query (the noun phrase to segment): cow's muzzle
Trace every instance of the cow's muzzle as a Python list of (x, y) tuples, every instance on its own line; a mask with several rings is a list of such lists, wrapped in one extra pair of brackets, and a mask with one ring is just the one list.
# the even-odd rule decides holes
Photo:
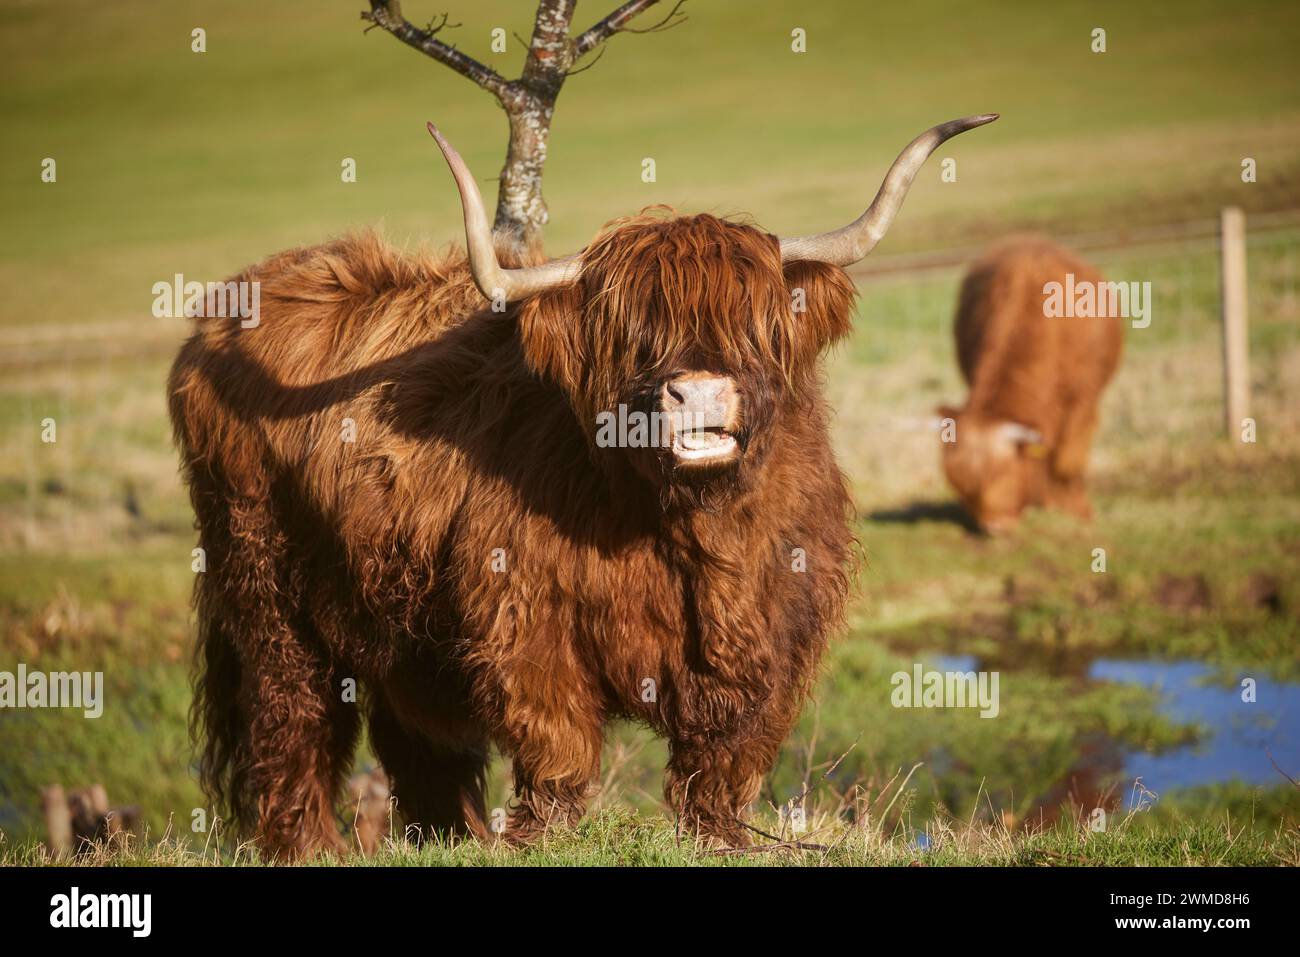
[(693, 372), (671, 378), (662, 385), (659, 397), (661, 411), (666, 414), (671, 434), (670, 451), (679, 465), (696, 466), (725, 464), (738, 457), (740, 450), (735, 434), (739, 427), (739, 398), (734, 382), (730, 377), (698, 372)]

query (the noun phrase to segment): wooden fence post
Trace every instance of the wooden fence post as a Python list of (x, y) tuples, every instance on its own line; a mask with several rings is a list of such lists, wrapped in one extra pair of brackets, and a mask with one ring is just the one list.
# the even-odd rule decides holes
[(1250, 415), (1250, 384), (1248, 350), (1245, 216), (1241, 208), (1229, 207), (1221, 211), (1221, 290), (1222, 298), (1225, 423), (1229, 437), (1239, 443), (1244, 419)]

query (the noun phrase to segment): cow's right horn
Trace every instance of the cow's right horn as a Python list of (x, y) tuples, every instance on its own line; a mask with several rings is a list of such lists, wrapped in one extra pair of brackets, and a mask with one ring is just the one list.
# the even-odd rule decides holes
[(500, 266), (496, 257), (492, 233), (478, 186), (463, 159), (431, 122), (426, 125), (446, 160), (458, 187), (462, 202), (469, 262), (476, 286), (487, 299), (510, 302), (573, 281), (577, 277), (581, 262), (578, 255), (550, 261), (539, 266), (513, 269), (507, 269)]
[(846, 267), (865, 258), (885, 234), (902, 203), (917, 173), (928, 157), (946, 140), (962, 132), (990, 123), (998, 118), (998, 114), (983, 114), (950, 121), (932, 128), (919, 136), (902, 151), (889, 170), (877, 194), (865, 213), (851, 224), (834, 231), (808, 236), (780, 240), (782, 262), (815, 260)]

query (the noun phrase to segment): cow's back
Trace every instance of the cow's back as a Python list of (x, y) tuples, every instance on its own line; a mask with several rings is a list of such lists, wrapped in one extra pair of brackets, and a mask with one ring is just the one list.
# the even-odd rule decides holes
[(364, 232), (328, 243), (279, 253), (233, 276), (231, 282), (256, 284), (257, 313), (251, 318), (195, 318), (196, 330), (180, 350), (168, 383), (173, 426), (187, 463), (220, 471), (236, 490), (242, 474), (276, 467), (308, 474), (339, 474), (342, 447), (363, 436), (372, 444), (390, 430), (377, 412), (381, 397), (416, 359), (467, 322), (481, 307), (462, 256), (408, 256), (387, 246), (374, 233)]
[(1117, 367), (1123, 336), (1118, 317), (1093, 318), (1047, 317), (1045, 285), (1055, 282), (1065, 285), (1070, 274), (1075, 284), (1103, 282), (1099, 271), (1081, 259), (1042, 237), (1016, 238), (993, 248), (972, 267), (962, 283), (954, 331), (959, 364), (971, 391), (966, 408), (990, 419), (1004, 419), (1051, 430), (1064, 409), (1078, 401), (1094, 401)]

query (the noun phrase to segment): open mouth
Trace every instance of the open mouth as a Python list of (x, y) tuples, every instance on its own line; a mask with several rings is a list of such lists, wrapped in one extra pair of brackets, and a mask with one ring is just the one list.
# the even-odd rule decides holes
[(694, 462), (704, 462), (729, 458), (737, 451), (737, 442), (734, 436), (725, 429), (718, 427), (710, 427), (674, 433), (672, 443), (672, 452), (679, 461)]

